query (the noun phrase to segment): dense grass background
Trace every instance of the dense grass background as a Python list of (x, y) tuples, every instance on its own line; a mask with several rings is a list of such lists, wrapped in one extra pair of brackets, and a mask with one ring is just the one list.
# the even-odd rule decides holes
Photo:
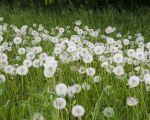
[[(33, 23), (42, 24), (50, 31), (51, 27), (60, 26), (72, 25), (76, 19), (80, 19), (84, 25), (81, 26), (87, 25), (93, 28), (99, 28), (103, 29), (110, 25), (117, 27), (117, 31), (127, 35), (129, 30), (131, 34), (135, 34), (137, 32), (141, 32), (144, 36), (148, 42), (150, 39), (150, 8), (141, 8), (135, 11), (129, 11), (123, 10), (119, 11), (114, 8), (109, 8), (100, 10), (74, 9), (72, 12), (66, 9), (60, 10), (44, 11), (29, 9), (24, 10), (19, 8), (15, 8), (11, 11), (9, 8), (0, 6), (0, 16), (4, 16), (4, 22), (11, 24), (14, 24), (18, 26), (27, 25), (32, 25)], [(2, 86), (4, 89), (5, 94), (0, 97), (1, 102), (0, 103), (1, 107), (0, 108), (0, 120), (20, 120), (23, 118), (32, 119), (35, 112), (41, 113), (48, 118), (46, 120), (55, 120), (56, 113), (57, 112), (53, 111), (52, 102), (50, 99), (51, 96), (46, 93), (47, 89), (47, 80), (41, 75), (43, 71), (32, 69), (29, 75), (23, 78), (19, 77), (15, 77), (7, 76), (8, 80), (7, 83)], [(92, 85), (90, 92), (86, 92), (82, 93), (77, 96), (76, 100), (84, 106), (87, 111), (83, 119), (86, 120), (105, 120), (101, 112), (105, 106), (114, 106), (115, 110), (115, 120), (148, 120), (148, 116), (143, 102), (140, 103), (136, 110), (126, 107), (122, 108), (123, 105), (126, 104), (126, 95), (129, 95), (133, 93), (132, 91), (126, 89), (126, 85), (122, 82), (114, 82), (114, 76), (107, 75), (106, 72), (101, 72), (101, 74), (105, 80), (98, 86), (97, 90), (100, 91), (99, 93), (95, 92), (95, 87), (96, 86)], [(70, 65), (61, 65), (60, 68), (63, 68), (64, 71), (58, 73), (55, 79), (57, 82), (57, 78), (58, 80), (69, 84), (73, 82), (70, 80), (74, 80), (80, 82), (86, 78), (76, 73), (70, 73)], [(145, 89), (142, 90), (143, 96), (142, 96), (137, 92), (134, 93), (139, 99), (146, 100), (146, 104), (147, 110), (149, 110), (148, 105), (149, 107), (149, 94), (144, 92)], [(108, 85), (112, 85), (112, 90), (110, 90), (109, 95), (103, 92), (103, 88)], [(24, 92), (22, 89), (22, 84), (19, 83), (24, 79)], [(69, 120), (75, 119), (70, 115)], [(64, 116), (64, 120), (66, 120), (68, 116)], [(92, 66), (97, 67), (97, 63)], [(49, 52), (49, 48), (44, 48), (48, 50)], [(65, 111), (62, 112), (66, 115)], [(71, 105), (69, 110), (70, 112)]]
[(78, 8), (82, 6), (90, 8), (98, 8), (105, 7), (109, 5), (110, 5), (114, 6), (118, 8), (122, 8), (122, 7), (127, 9), (136, 7), (145, 6), (150, 6), (150, 1), (148, 0), (1, 0), (0, 3), (3, 3), (9, 5), (10, 7), (15, 8), (16, 6), (20, 6), (24, 8), (34, 6), (34, 7), (38, 7), (39, 9), (39, 7), (46, 8), (58, 7), (58, 6), (63, 8), (67, 6), (69, 7), (73, 7)]
[(89, 27), (99, 28), (103, 29), (110, 25), (112, 26), (116, 26), (119, 32), (126, 33), (129, 31), (132, 33), (140, 32), (148, 39), (150, 36), (150, 21), (149, 23), (150, 17), (150, 8), (143, 7), (132, 11), (123, 9), (119, 11), (116, 8), (110, 7), (101, 10), (83, 9), (74, 9), (70, 11), (70, 9), (60, 9), (54, 10), (56, 9), (44, 11), (35, 9), (33, 8), (24, 10), (19, 8), (14, 8), (16, 9), (12, 10), (6, 7), (1, 6), (0, 9), (0, 15), (4, 17), (5, 18), (5, 22), (19, 26), (26, 24), (28, 25), (32, 25), (33, 23), (42, 24), (48, 29), (52, 27), (59, 26), (71, 25), (75, 20), (79, 19), (83, 22), (83, 26), (86, 25), (91, 26)]

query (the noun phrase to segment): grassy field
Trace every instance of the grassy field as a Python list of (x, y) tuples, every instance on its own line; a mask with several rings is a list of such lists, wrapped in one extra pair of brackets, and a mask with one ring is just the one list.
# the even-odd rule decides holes
[[(101, 66), (103, 62), (99, 60), (97, 55), (90, 53), (93, 55), (93, 59), (92, 63), (87, 64), (81, 59), (77, 61), (71, 61), (68, 63), (63, 63), (57, 55), (53, 55), (58, 62), (58, 67), (53, 77), (46, 78), (43, 73), (44, 68), (43, 64), (36, 67), (34, 66), (30, 67), (27, 75), (9, 74), (5, 73), (5, 67), (4, 63), (0, 63), (0, 74), (4, 75), (6, 79), (5, 83), (0, 83), (0, 120), (72, 120), (76, 120), (78, 119), (87, 120), (150, 120), (150, 95), (146, 88), (148, 86), (141, 82), (139, 85), (134, 88), (130, 88), (127, 84), (130, 76), (138, 76), (141, 80), (143, 77), (142, 70), (149, 70), (149, 66), (148, 57), (146, 61), (137, 60), (139, 64), (126, 65), (125, 61), (118, 64), (113, 61), (111, 65), (115, 67), (118, 65), (124, 66), (125, 75), (119, 76), (115, 75), (110, 68), (110, 73)], [(15, 70), (18, 66), (22, 65), (27, 53), (20, 55), (18, 53), (18, 48), (26, 48), (41, 47), (48, 56), (52, 56), (56, 44), (42, 37), (43, 34), (49, 34), (54, 37), (59, 33), (57, 28), (62, 27), (66, 30), (68, 25), (70, 28), (70, 32), (63, 33), (60, 38), (69, 38), (73, 35), (78, 35), (74, 29), (76, 20), (81, 20), (80, 28), (83, 29), (86, 25), (95, 30), (99, 29), (101, 31), (98, 35), (98, 37), (94, 37), (88, 34), (85, 38), (92, 43), (106, 43), (101, 37), (101, 35), (107, 35), (104, 30), (109, 26), (113, 26), (117, 29), (115, 32), (107, 36), (114, 38), (114, 40), (122, 40), (130, 36), (134, 36), (132, 40), (130, 40), (130, 44), (121, 48), (119, 48), (123, 53), (123, 55), (127, 57), (126, 52), (129, 48), (134, 48), (132, 49), (140, 48), (140, 45), (131, 45), (131, 42), (136, 40), (135, 33), (141, 33), (145, 39), (145, 46), (150, 40), (150, 9), (140, 9), (136, 11), (121, 10), (120, 12), (113, 8), (104, 9), (95, 11), (82, 9), (71, 11), (67, 10), (57, 11), (36, 11), (32, 9), (23, 10), (18, 8), (11, 10), (0, 6), (0, 16), (4, 17), (4, 22), (0, 22), (0, 26), (7, 22), (8, 26), (8, 30), (0, 32), (3, 37), (3, 42), (0, 43), (0, 46), (4, 46), (4, 42), (11, 43), (16, 36), (21, 36), (22, 40), (26, 40), (26, 44), (22, 44), (17, 45), (13, 43), (10, 51), (6, 50), (0, 51), (0, 55), (3, 53), (7, 54), (9, 64), (15, 66)], [(53, 102), (58, 96), (55, 91), (55, 86), (60, 83), (64, 83), (67, 87), (75, 84), (79, 84), (83, 87), (80, 92), (70, 97), (66, 95), (65, 98), (67, 105), (64, 110), (58, 110), (54, 108)], [(40, 43), (33, 45), (32, 41), (36, 38), (34, 37), (28, 28), (25, 35), (15, 32), (15, 28), (9, 26), (11, 25), (17, 26), (20, 31), (22, 25), (27, 25), (39, 33), (37, 36), (39, 36), (43, 39)], [(81, 74), (77, 71), (81, 66), (85, 66), (85, 68), (92, 67), (96, 69), (96, 74), (102, 78), (99, 83), (93, 82), (93, 76), (88, 76), (85, 74)], [(72, 114), (72, 107), (77, 104), (84, 106), (85, 112), (82, 117), (74, 117)], [(127, 97), (134, 97), (138, 99), (138, 104), (134, 106), (130, 106), (126, 104)], [(104, 108), (111, 107), (110, 111), (106, 112), (106, 117), (104, 114)], [(108, 52), (105, 56), (107, 58), (114, 56)], [(45, 27), (40, 27), (44, 30), (38, 30), (40, 23)], [(121, 33), (122, 37), (116, 37), (116, 33)], [(39, 59), (39, 52), (34, 58)], [(139, 67), (140, 71), (135, 72), (137, 67)], [(85, 36), (79, 35), (83, 41), (84, 37)], [(36, 23), (38, 27), (31, 27)], [(84, 88), (82, 83), (86, 83), (85, 88)], [(146, 51), (148, 51), (145, 47)]]
[(80, 19), (83, 23), (83, 25), (87, 25), (93, 28), (97, 28), (104, 29), (109, 25), (117, 27), (118, 31), (123, 32), (121, 33), (126, 33), (129, 31), (132, 33), (141, 32), (147, 38), (149, 38), (149, 33), (150, 29), (149, 16), (150, 18), (149, 8), (139, 8), (139, 10), (132, 11), (122, 10), (119, 13), (115, 8), (111, 8), (94, 11), (90, 10), (83, 9), (73, 10), (70, 11), (66, 9), (62, 10), (53, 10), (44, 12), (39, 10), (40, 11), (36, 11), (33, 9), (22, 10), (18, 8), (14, 10), (10, 10), (3, 7), (2, 6), (0, 10), (1, 12), (1, 16), (5, 16), (5, 21), (15, 25), (20, 26), (25, 24), (28, 25), (32, 25), (33, 23), (42, 24), (48, 29), (55, 26), (60, 26), (71, 25), (75, 20)]

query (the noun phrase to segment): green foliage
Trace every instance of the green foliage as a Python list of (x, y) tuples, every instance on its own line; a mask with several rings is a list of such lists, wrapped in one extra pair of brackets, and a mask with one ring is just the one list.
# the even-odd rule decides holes
[(47, 7), (47, 6), (51, 7), (56, 6), (60, 6), (65, 7), (70, 5), (76, 7), (86, 6), (87, 7), (93, 8), (98, 7), (96, 8), (110, 5), (120, 8), (124, 7), (126, 8), (138, 6), (144, 5), (145, 6), (150, 6), (150, 0), (1, 0), (1, 4), (2, 3), (15, 7), (15, 6), (28, 7), (34, 6), (39, 7)]
[(45, 0), (45, 5), (46, 5), (50, 4), (54, 2), (54, 0)]

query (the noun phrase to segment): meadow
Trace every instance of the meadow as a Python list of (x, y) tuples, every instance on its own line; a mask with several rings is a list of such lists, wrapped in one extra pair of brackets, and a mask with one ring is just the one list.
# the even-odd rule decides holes
[(1, 6), (0, 9), (0, 120), (150, 120), (150, 46), (150, 8), (142, 8), (134, 11), (126, 10), (119, 11), (114, 8), (110, 8), (98, 10), (76, 9), (72, 11), (65, 9), (61, 10), (43, 11), (37, 11), (31, 8), (25, 10), (18, 8), (11, 10), (6, 7)]

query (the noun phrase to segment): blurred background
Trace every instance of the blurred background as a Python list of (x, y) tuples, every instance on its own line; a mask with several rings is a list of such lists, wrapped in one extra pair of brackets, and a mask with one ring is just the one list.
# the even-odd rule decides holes
[(47, 29), (51, 29), (51, 27), (61, 26), (68, 25), (72, 24), (76, 20), (80, 19), (84, 24), (81, 25), (86, 25), (90, 26), (93, 28), (98, 28), (105, 29), (108, 25), (116, 26), (119, 31), (123, 33), (128, 33), (129, 30), (133, 33), (140, 32), (145, 35), (146, 40), (150, 38), (150, 4), (150, 0), (0, 0), (0, 16), (3, 16), (6, 23), (15, 24), (18, 26), (21, 26), (25, 24), (27, 25), (31, 25), (34, 23), (39, 24), (43, 24)]
[(3, 4), (11, 8), (20, 7), (24, 9), (27, 8), (35, 7), (39, 9), (48, 9), (55, 8), (60, 9), (67, 8), (71, 9), (82, 8), (82, 7), (90, 9), (101, 9), (110, 6), (112, 6), (118, 9), (130, 9), (128, 10), (138, 9), (140, 7), (149, 7), (150, 5), (150, 0), (0, 0), (0, 4), (2, 5)]

